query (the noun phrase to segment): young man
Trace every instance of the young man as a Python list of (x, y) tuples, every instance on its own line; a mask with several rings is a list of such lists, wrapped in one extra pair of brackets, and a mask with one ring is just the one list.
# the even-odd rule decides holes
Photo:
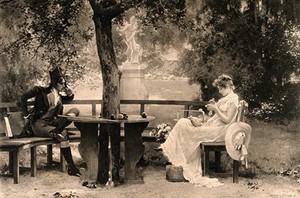
[[(30, 124), (26, 124), (23, 131), (31, 131), (34, 136), (43, 137), (51, 137), (55, 138), (60, 141), (60, 145), (61, 151), (67, 163), (68, 167), (68, 174), (72, 176), (80, 176), (80, 172), (76, 167), (73, 160), (69, 143), (69, 139), (67, 131), (66, 132), (65, 127), (72, 123), (65, 118), (57, 117), (63, 113), (63, 106), (62, 101), (67, 100), (73, 100), (74, 96), (73, 92), (68, 88), (66, 84), (66, 80), (62, 72), (60, 67), (56, 67), (51, 71), (49, 71), (51, 81), (49, 86), (47, 87), (36, 86), (22, 95), (20, 103), (23, 115), (25, 119)], [(65, 113), (65, 115), (75, 116), (79, 116), (79, 110), (75, 108), (72, 108)], [(28, 110), (27, 105), (27, 100), (35, 97), (34, 102), (34, 107), (30, 110)]]

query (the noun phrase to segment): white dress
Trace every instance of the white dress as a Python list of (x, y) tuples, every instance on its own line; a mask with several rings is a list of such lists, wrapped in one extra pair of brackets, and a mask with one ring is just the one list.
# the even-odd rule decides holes
[[(230, 124), (236, 120), (236, 114), (230, 123), (226, 124), (222, 122), (219, 116), (216, 114), (207, 121), (207, 122), (200, 127), (193, 126), (190, 120), (186, 118), (183, 118), (179, 120), (170, 133), (168, 138), (161, 146), (164, 154), (174, 166), (182, 166), (183, 170), (183, 175), (185, 179), (197, 186), (215, 187), (222, 185), (216, 178), (210, 179), (212, 178), (204, 177), (202, 175), (200, 145), (201, 142), (213, 142), (224, 141), (225, 136), (225, 132), (227, 128)], [(232, 93), (220, 99), (217, 103), (218, 107), (222, 113), (226, 114), (228, 108), (230, 104), (234, 104), (237, 108), (238, 104), (238, 95)]]

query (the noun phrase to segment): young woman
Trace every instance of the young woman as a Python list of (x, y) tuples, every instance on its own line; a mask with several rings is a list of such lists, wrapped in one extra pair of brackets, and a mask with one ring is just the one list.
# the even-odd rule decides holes
[(234, 88), (232, 79), (227, 75), (223, 74), (216, 79), (213, 84), (215, 86), (219, 89), (219, 93), (223, 96), (217, 103), (211, 103), (207, 105), (207, 109), (215, 112), (215, 114), (205, 123), (199, 127), (195, 127), (188, 118), (183, 118), (179, 120), (170, 133), (168, 138), (161, 146), (163, 153), (174, 166), (182, 166), (185, 179), (194, 184), (201, 186), (214, 187), (222, 185), (216, 178), (212, 179), (207, 177), (202, 176), (200, 146), (200, 142), (211, 142), (224, 141), (225, 133), (227, 127), (236, 120), (238, 109), (238, 96), (233, 92)]
[[(65, 118), (59, 118), (58, 115), (61, 115), (63, 111), (63, 107), (62, 100), (73, 100), (74, 96), (73, 92), (66, 86), (66, 82), (65, 78), (62, 73), (60, 67), (56, 67), (51, 71), (49, 72), (51, 81), (49, 86), (47, 87), (36, 86), (22, 95), (20, 104), (22, 109), (23, 115), (29, 124), (26, 124), (23, 131), (31, 131), (34, 136), (41, 137), (51, 137), (55, 138), (60, 141), (60, 145), (61, 151), (67, 163), (68, 167), (68, 174), (74, 176), (79, 176), (80, 172), (79, 171), (74, 164), (69, 143), (67, 130), (66, 132), (65, 127), (72, 123)], [(79, 114), (79, 110), (75, 108), (72, 108), (65, 113), (65, 115), (78, 116)], [(34, 107), (29, 111), (27, 107), (27, 100), (35, 97), (34, 103)], [(64, 91), (64, 96), (60, 95)]]

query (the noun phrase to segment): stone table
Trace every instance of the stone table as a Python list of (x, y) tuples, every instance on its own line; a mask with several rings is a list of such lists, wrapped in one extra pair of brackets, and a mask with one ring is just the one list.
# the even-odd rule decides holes
[[(125, 160), (125, 183), (143, 183), (143, 179), (142, 176), (137, 174), (136, 165), (142, 156), (143, 156), (145, 147), (142, 141), (142, 131), (148, 126), (149, 122), (155, 119), (153, 116), (147, 116), (147, 118), (143, 118), (139, 115), (129, 115), (127, 120), (115, 120), (100, 118), (97, 116), (79, 116), (75, 117), (69, 116), (60, 116), (66, 118), (69, 120), (74, 122), (74, 124), (79, 130), (81, 134), (81, 140), (78, 148), (80, 154), (87, 166), (85, 170), (85, 173), (88, 183), (98, 183), (105, 184), (108, 180), (108, 170), (118, 175), (112, 175), (113, 182), (118, 182), (119, 176), (119, 166), (118, 162), (120, 161), (120, 132), (123, 126), (124, 128)], [(111, 140), (112, 156), (109, 157), (114, 158), (109, 160), (108, 149), (108, 137), (109, 135)], [(111, 131), (117, 131), (117, 134), (112, 134)], [(111, 166), (112, 160), (115, 164)], [(111, 169), (113, 168), (114, 170), (109, 170), (109, 165)], [(99, 131), (99, 124), (100, 128), (101, 134)], [(107, 130), (108, 135), (106, 133), (106, 128)]]

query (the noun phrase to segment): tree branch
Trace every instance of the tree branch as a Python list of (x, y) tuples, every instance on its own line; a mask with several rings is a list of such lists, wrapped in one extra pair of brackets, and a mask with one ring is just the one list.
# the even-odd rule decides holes
[(94, 12), (94, 14), (99, 15), (100, 15), (107, 18), (112, 19), (118, 16), (122, 13), (134, 6), (133, 5), (131, 1), (118, 1), (120, 2), (113, 1), (109, 3), (111, 4), (105, 5), (104, 6), (105, 2), (101, 2), (94, 0), (89, 0), (91, 6)]
[(4, 5), (12, 2), (15, 0), (2, 0), (1, 2), (0, 0), (0, 5)]

